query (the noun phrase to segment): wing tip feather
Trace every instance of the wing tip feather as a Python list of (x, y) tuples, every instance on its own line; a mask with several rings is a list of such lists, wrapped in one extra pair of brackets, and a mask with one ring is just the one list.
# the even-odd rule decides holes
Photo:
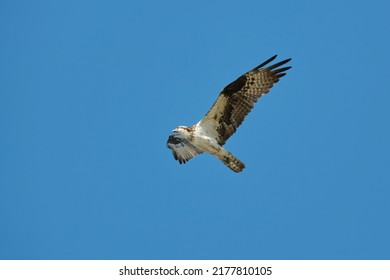
[[(271, 62), (275, 60), (278, 55), (274, 55), (253, 69), (251, 70), (261, 70), (261, 68), (265, 66)], [(292, 60), (292, 58), (288, 58), (288, 59), (283, 60), (279, 62), (269, 66), (265, 69), (267, 69), (271, 70), (276, 68), (287, 63)], [(287, 69), (284, 70), (287, 70), (292, 67), (291, 66)]]
[(273, 73), (278, 74), (286, 71), (290, 69), (291, 68), (293, 67), (289, 66), (287, 67), (279, 68), (274, 70)]
[[(272, 70), (289, 62), (290, 60), (291, 62), (291, 58), (289, 58), (274, 64), (266, 68), (269, 70)], [(288, 69), (285, 70), (287, 70), (292, 67), (290, 65)], [(287, 68), (286, 66), (285, 68)], [(282, 69), (284, 69), (283, 67)]]
[(268, 64), (274, 60), (276, 59), (277, 55), (275, 55), (273, 56), (262, 63), (253, 69), (253, 70), (257, 70)]

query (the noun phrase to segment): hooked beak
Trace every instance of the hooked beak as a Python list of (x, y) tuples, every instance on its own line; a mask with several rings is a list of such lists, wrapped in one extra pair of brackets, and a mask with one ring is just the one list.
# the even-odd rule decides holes
[(177, 129), (175, 128), (176, 129), (172, 130), (172, 132), (177, 133)]

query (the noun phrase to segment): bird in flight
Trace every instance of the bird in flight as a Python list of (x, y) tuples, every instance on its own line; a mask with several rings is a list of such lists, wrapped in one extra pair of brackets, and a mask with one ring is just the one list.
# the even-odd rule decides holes
[(262, 95), (267, 93), (279, 79), (285, 75), (290, 66), (280, 68), (292, 59), (287, 59), (268, 66), (266, 66), (278, 56), (275, 55), (248, 72), (244, 74), (228, 85), (222, 90), (214, 104), (203, 118), (199, 122), (192, 126), (177, 126), (167, 140), (167, 147), (172, 150), (174, 158), (181, 164), (185, 163), (197, 155), (204, 153), (208, 153), (215, 156), (234, 172), (240, 172), (245, 168), (245, 164), (230, 153), (223, 146), (241, 124), (247, 115), (252, 109), (257, 101)]

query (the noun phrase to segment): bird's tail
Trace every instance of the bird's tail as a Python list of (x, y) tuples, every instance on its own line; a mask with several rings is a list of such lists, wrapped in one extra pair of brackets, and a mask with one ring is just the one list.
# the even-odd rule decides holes
[(221, 148), (220, 152), (217, 155), (218, 158), (228, 167), (235, 172), (239, 173), (240, 172), (245, 168), (245, 164), (241, 161), (235, 157), (229, 152), (226, 150), (222, 148)]

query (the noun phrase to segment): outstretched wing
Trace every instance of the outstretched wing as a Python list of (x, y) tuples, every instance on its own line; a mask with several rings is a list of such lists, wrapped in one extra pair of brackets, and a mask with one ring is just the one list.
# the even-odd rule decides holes
[(277, 68), (292, 60), (287, 59), (267, 67), (262, 68), (275, 59), (278, 55), (275, 55), (252, 70), (246, 73), (225, 87), (222, 91), (212, 107), (205, 116), (198, 124), (212, 135), (213, 135), (220, 145), (223, 145), (242, 123), (246, 116), (252, 109), (257, 100), (264, 94), (268, 93), (275, 83), (287, 73), (284, 72), (292, 67)]
[(198, 148), (189, 142), (189, 141), (182, 137), (178, 134), (174, 134), (170, 135), (167, 141), (167, 147), (171, 149), (173, 153), (174, 158), (179, 161), (180, 164), (185, 163), (197, 155), (203, 153), (203, 151)]

